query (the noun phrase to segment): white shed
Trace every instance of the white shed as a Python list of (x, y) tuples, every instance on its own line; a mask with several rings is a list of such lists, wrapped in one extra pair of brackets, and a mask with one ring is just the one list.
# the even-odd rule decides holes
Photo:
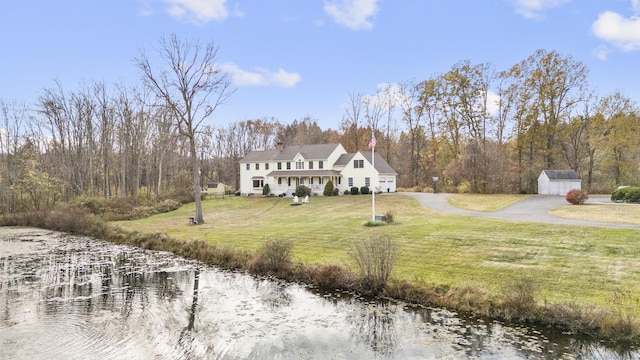
[(581, 190), (581, 183), (582, 181), (575, 170), (543, 170), (537, 180), (538, 182), (538, 194), (553, 195), (566, 195), (571, 190), (576, 189)]

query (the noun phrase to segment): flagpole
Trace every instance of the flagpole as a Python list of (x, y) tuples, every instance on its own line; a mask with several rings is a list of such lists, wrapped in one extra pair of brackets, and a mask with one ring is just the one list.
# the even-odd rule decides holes
[(372, 152), (372, 166), (373, 168), (372, 184), (370, 184), (372, 188), (372, 222), (375, 222), (375, 189), (376, 191), (375, 186), (372, 186), (376, 183), (374, 182), (375, 178), (375, 156), (374, 152), (376, 143), (374, 132), (372, 130), (372, 139), (370, 143), (373, 145), (371, 146)]

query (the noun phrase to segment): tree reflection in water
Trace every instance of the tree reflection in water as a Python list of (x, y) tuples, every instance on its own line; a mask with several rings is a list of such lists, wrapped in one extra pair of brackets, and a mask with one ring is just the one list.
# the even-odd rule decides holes
[(362, 301), (360, 309), (354, 311), (347, 315), (348, 323), (352, 324), (351, 330), (353, 336), (370, 347), (376, 354), (386, 356), (392, 355), (396, 351), (398, 344), (397, 336), (394, 325), (395, 309), (398, 307), (392, 306), (387, 300), (381, 299), (376, 301)]

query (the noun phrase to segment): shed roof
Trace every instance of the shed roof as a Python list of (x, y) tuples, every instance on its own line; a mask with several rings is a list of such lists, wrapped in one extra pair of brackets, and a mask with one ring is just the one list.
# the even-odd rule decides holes
[(543, 173), (551, 180), (581, 180), (578, 174), (575, 170), (543, 170), (542, 174)]

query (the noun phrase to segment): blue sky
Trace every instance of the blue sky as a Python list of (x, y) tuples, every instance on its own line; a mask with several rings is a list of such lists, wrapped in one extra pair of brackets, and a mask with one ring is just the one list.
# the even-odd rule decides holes
[(53, 88), (57, 79), (65, 90), (76, 90), (93, 81), (138, 84), (140, 74), (133, 61), (143, 48), (150, 57), (160, 37), (175, 34), (184, 39), (197, 39), (203, 43), (213, 41), (218, 47), (218, 62), (232, 74), (236, 92), (210, 122), (217, 124), (273, 116), (284, 124), (309, 116), (325, 128), (338, 129), (350, 94), (374, 94), (382, 84), (424, 79), (448, 71), (454, 64), (467, 59), (473, 64), (490, 63), (498, 70), (504, 70), (525, 59), (539, 49), (554, 50), (584, 63), (590, 69), (589, 80), (591, 89), (602, 96), (617, 90), (636, 100), (640, 100), (640, 0), (246, 0), (22, 0), (4, 2), (0, 7), (0, 100), (35, 103), (44, 88)]

